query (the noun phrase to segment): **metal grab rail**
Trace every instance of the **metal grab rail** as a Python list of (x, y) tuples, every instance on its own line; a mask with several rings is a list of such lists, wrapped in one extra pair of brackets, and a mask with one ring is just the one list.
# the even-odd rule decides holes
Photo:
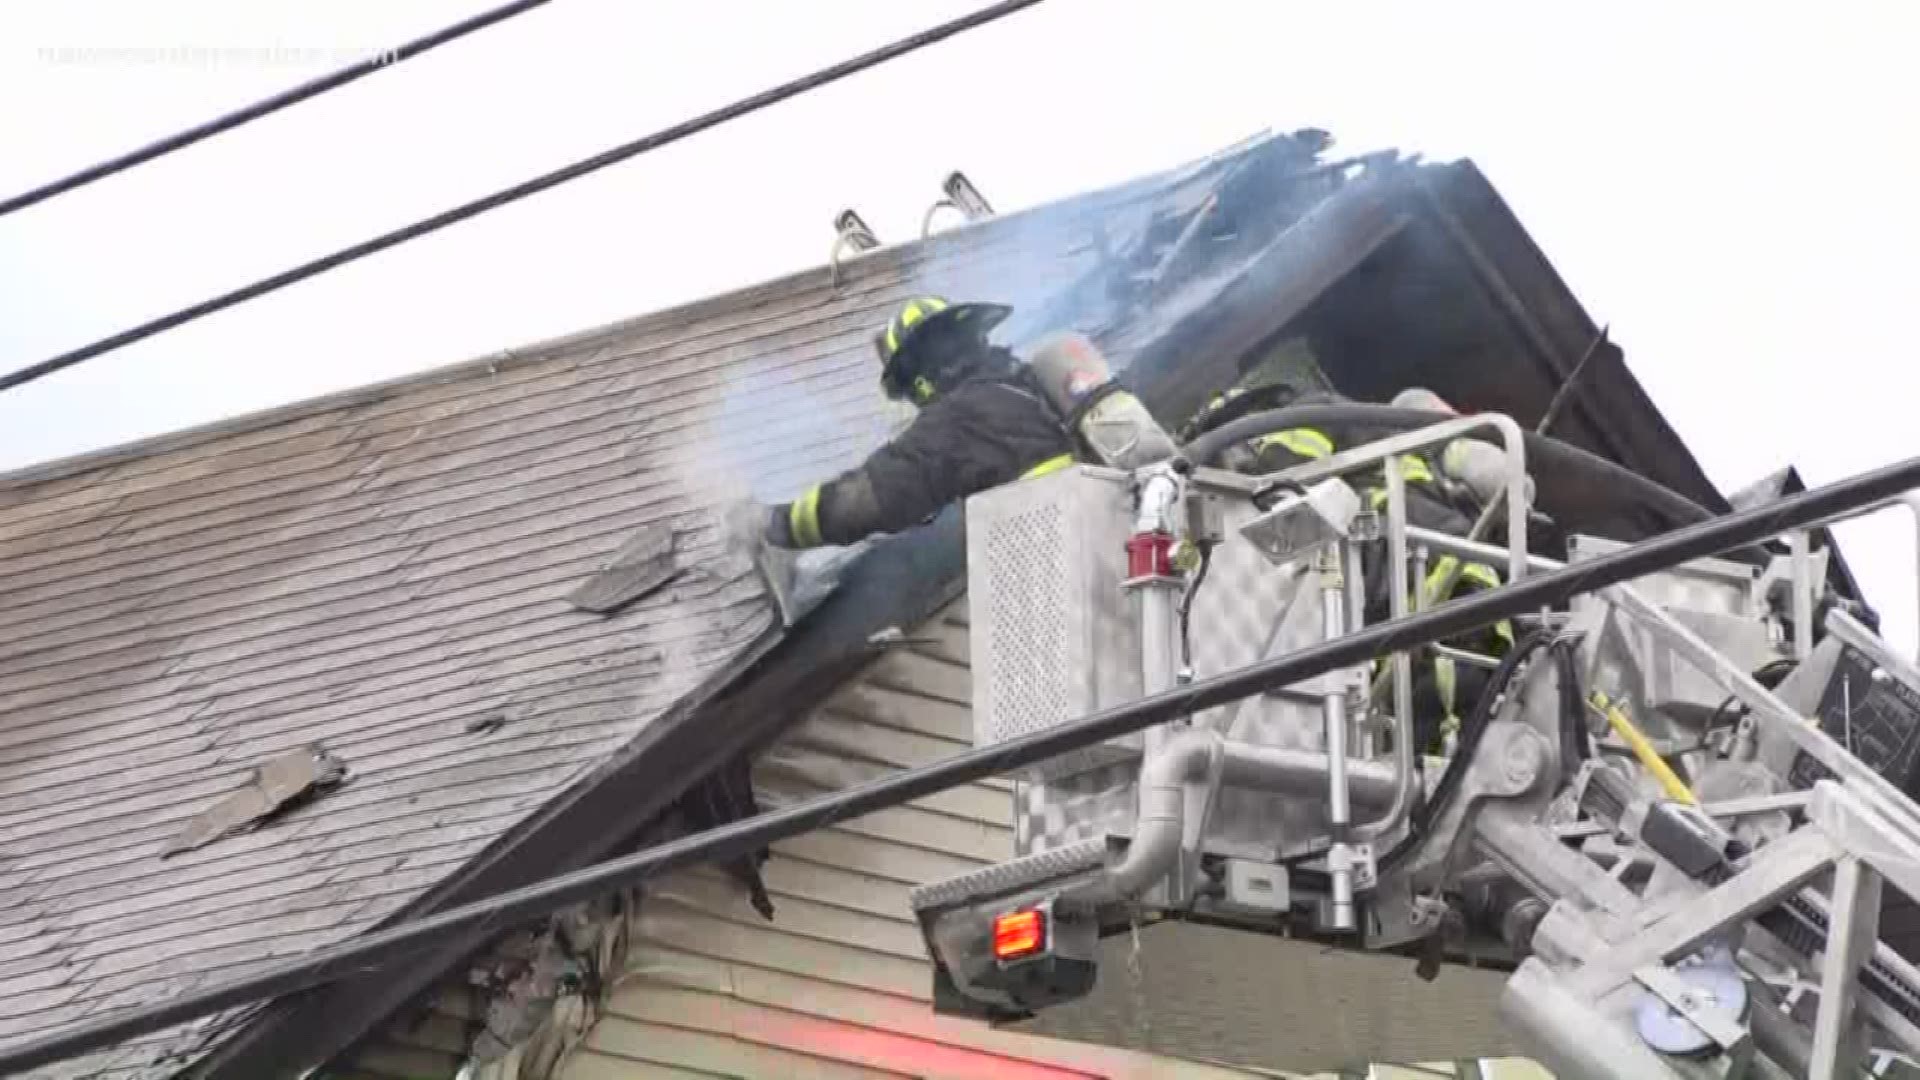
[[(957, 203), (951, 199), (943, 197), (932, 204), (924, 214), (920, 234), (921, 239), (926, 239), (932, 235), (932, 227), (935, 216), (941, 209), (952, 209), (966, 216), (966, 211)], [(969, 216), (968, 221), (972, 220)]]
[[(1230, 473), (1230, 485), (1251, 492), (1276, 482), (1307, 484), (1380, 464), (1387, 492), (1387, 524), (1390, 618), (1397, 620), (1409, 615), (1408, 538), (1405, 481), (1400, 456), (1440, 446), (1489, 428), (1499, 436), (1507, 455), (1503, 490), (1507, 507), (1508, 547), (1505, 556), (1510, 584), (1521, 580), (1528, 571), (1527, 531), (1526, 452), (1524, 432), (1512, 418), (1500, 413), (1478, 413), (1368, 443), (1265, 476), (1244, 478)], [(1353, 832), (1362, 843), (1389, 837), (1407, 821), (1413, 807), (1418, 771), (1415, 737), (1411, 656), (1405, 650), (1393, 653), (1395, 797), (1381, 817), (1357, 826)], [(1499, 555), (1482, 561), (1501, 562)]]
[(1520, 509), (1508, 514), (1506, 555), (1485, 561), (1506, 561), (1509, 580), (1516, 581), (1525, 575), (1529, 566), (1526, 552), (1527, 530), (1527, 462), (1524, 432), (1514, 420), (1501, 413), (1478, 413), (1374, 441), (1265, 476), (1244, 477), (1233, 474), (1231, 485), (1250, 492), (1279, 481), (1306, 484), (1356, 471), (1376, 463), (1390, 463), (1400, 456), (1429, 449), (1489, 428), (1499, 436), (1506, 454), (1506, 474), (1503, 485), (1506, 506)]

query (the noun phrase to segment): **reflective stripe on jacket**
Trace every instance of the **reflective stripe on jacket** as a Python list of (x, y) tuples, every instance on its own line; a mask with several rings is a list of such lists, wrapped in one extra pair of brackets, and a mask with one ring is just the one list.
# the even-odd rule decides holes
[(1074, 464), (1074, 457), (1070, 454), (1064, 453), (1041, 462), (1022, 473), (1019, 479), (1031, 479), (1057, 472)]
[(799, 548), (851, 544), (880, 533), (897, 533), (924, 522), (946, 507), (971, 495), (1028, 476), (1058, 470), (1072, 463), (1070, 440), (1050, 407), (1031, 390), (1002, 377), (979, 377), (947, 388), (922, 408), (910, 426), (857, 467), (812, 488), (775, 512), (779, 527), (769, 539)]
[[(1331, 456), (1340, 449), (1338, 442), (1323, 429), (1301, 427), (1274, 432), (1249, 440), (1248, 445), (1255, 456), (1255, 470), (1262, 474), (1278, 472), (1306, 462)], [(1370, 510), (1384, 511), (1387, 501), (1383, 470), (1378, 465), (1349, 475), (1347, 480), (1366, 497)], [(1410, 485), (1433, 485), (1436, 474), (1425, 458), (1417, 454), (1401, 454), (1398, 458), (1403, 480)]]
[(1251, 440), (1251, 445), (1257, 456), (1270, 448), (1278, 448), (1292, 453), (1304, 459), (1316, 459), (1332, 455), (1335, 449), (1333, 441), (1323, 432), (1310, 428), (1297, 428), (1270, 433)]

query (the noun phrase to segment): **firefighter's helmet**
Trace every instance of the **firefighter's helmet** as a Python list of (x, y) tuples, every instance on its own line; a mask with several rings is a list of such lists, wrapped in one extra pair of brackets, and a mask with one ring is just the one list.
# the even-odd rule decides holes
[(986, 303), (953, 304), (941, 297), (928, 295), (912, 298), (905, 302), (885, 327), (875, 334), (874, 344), (882, 365), (882, 387), (890, 398), (923, 403), (932, 397), (932, 366), (924, 361), (938, 359), (928, 355), (928, 343), (938, 340), (983, 343), (992, 329), (1011, 313), (1010, 306)]
[(1286, 381), (1236, 386), (1214, 396), (1184, 425), (1177, 436), (1182, 443), (1189, 442), (1200, 435), (1252, 413), (1283, 408), (1293, 403), (1302, 396), (1302, 390)]

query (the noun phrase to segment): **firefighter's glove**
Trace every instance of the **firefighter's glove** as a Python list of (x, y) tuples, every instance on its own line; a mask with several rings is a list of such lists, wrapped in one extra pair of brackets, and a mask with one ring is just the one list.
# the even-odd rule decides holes
[(790, 549), (798, 547), (792, 535), (790, 509), (785, 504), (771, 508), (762, 508), (761, 539), (767, 544), (777, 548)]
[(749, 498), (743, 498), (730, 503), (722, 509), (720, 516), (723, 543), (728, 551), (749, 555), (760, 546), (769, 542), (774, 520), (777, 515), (768, 507)]

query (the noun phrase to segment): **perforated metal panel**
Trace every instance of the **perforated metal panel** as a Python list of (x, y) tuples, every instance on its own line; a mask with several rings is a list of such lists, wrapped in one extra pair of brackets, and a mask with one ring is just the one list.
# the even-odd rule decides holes
[[(987, 491), (970, 499), (967, 506), (975, 745), (988, 746), (1040, 731), (1141, 695), (1138, 636), (1122, 589), (1130, 496), (1125, 477), (1111, 471), (1081, 467)], [(1065, 776), (1136, 758), (1140, 741), (1137, 735), (1062, 756), (1031, 771), (1037, 776)]]
[(986, 575), (994, 584), (987, 597), (988, 654), (995, 658), (997, 669), (989, 687), (990, 716), (994, 719), (990, 741), (998, 741), (1044, 729), (1069, 718), (1072, 703), (1064, 675), (1071, 659), (1063, 631), (1073, 619), (1067, 608), (1078, 599), (1071, 595), (1066, 514), (1058, 504), (1046, 503), (1009, 515), (992, 529), (985, 547)]

